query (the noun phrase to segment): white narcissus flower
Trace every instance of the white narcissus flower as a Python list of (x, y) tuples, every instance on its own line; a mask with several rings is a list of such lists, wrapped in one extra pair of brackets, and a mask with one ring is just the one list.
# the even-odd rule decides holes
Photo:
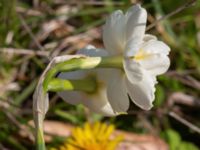
[[(123, 70), (117, 69), (96, 69), (93, 71), (77, 71), (69, 73), (61, 73), (58, 77), (65, 79), (80, 79), (88, 76), (88, 74), (93, 73), (97, 75), (97, 80), (101, 85), (97, 92), (93, 95), (88, 94), (80, 91), (70, 91), (60, 92), (59, 95), (66, 101), (72, 104), (76, 104), (80, 103), (86, 105), (90, 109), (95, 112), (110, 116), (119, 114), (119, 113), (128, 111), (129, 105), (129, 96), (136, 105), (143, 109), (148, 110), (152, 107), (152, 103), (155, 97), (154, 95), (156, 80), (156, 76), (165, 73), (169, 67), (170, 63), (168, 56), (170, 49), (165, 43), (158, 41), (156, 37), (152, 35), (145, 34), (146, 23), (147, 19), (147, 11), (139, 5), (133, 5), (124, 15), (122, 11), (118, 10), (112, 13), (110, 17), (107, 19), (103, 29), (103, 40), (106, 51), (92, 47), (83, 49), (79, 53), (91, 56), (124, 56), (123, 66), (124, 66)], [(107, 73), (110, 73), (109, 79), (105, 78)]]
[[(106, 116), (112, 116), (117, 115), (113, 110), (107, 98), (106, 78), (106, 69), (95, 69), (93, 70), (80, 70), (71, 72), (61, 73), (60, 73), (58, 77), (64, 79), (69, 79), (67, 80), (74, 79), (83, 79), (90, 76), (95, 76), (95, 77), (97, 81), (97, 89), (98, 90), (93, 93), (88, 93), (81, 91), (63, 91), (58, 93), (58, 95), (62, 97), (63, 100), (71, 104), (82, 104), (94, 112), (105, 115)], [(107, 56), (109, 52), (102, 50), (94, 48), (96, 47), (91, 46), (87, 46), (87, 47), (78, 51), (77, 54), (81, 54), (89, 56)]]
[(103, 28), (103, 40), (105, 48), (108, 52), (110, 56), (119, 55), (124, 55), (123, 67), (124, 65), (124, 71), (118, 70), (116, 68), (114, 73), (112, 70), (112, 74), (108, 83), (108, 90), (107, 88), (108, 99), (112, 107), (115, 112), (127, 112), (129, 105), (129, 101), (128, 94), (132, 101), (138, 106), (143, 109), (148, 110), (152, 107), (152, 103), (155, 97), (154, 95), (155, 89), (156, 80), (156, 76), (162, 74), (168, 70), (170, 63), (168, 56), (170, 49), (164, 42), (158, 41), (156, 37), (152, 35), (145, 34), (146, 23), (147, 19), (147, 14), (146, 10), (139, 5), (133, 5), (124, 15), (122, 11), (118, 10), (112, 13), (108, 19), (107, 17), (106, 23)]

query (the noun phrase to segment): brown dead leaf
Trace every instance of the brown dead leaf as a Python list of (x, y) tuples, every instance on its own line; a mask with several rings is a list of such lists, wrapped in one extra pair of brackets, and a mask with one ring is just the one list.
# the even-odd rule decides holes
[(144, 135), (132, 133), (118, 130), (116, 130), (114, 134), (114, 136), (121, 135), (125, 136), (124, 137), (124, 141), (120, 143), (117, 149), (118, 150), (168, 150), (168, 147), (166, 143), (158, 137), (151, 135)]
[[(51, 142), (53, 138), (53, 136), (57, 136), (66, 137), (70, 136), (72, 128), (73, 128), (73, 126), (69, 124), (58, 121), (54, 121), (46, 120), (44, 122), (44, 134), (45, 132), (44, 138), (46, 142)], [(34, 123), (32, 119), (28, 124), (33, 127), (34, 127)]]
[(62, 37), (66, 36), (68, 34), (74, 30), (75, 29), (71, 26), (65, 23), (64, 21), (60, 20), (53, 20), (46, 22), (42, 24), (42, 28), (41, 29), (36, 36), (36, 38), (37, 38), (39, 42), (43, 42), (45, 40), (51, 35), (59, 38)]
[(75, 35), (67, 37), (60, 41), (60, 42), (56, 48), (54, 50), (51, 55), (52, 58), (61, 54), (60, 53), (63, 49), (63, 53), (66, 54), (70, 54), (76, 51), (77, 50), (81, 49), (85, 47), (95, 39), (97, 39), (101, 36), (100, 33), (99, 33), (97, 28), (92, 28), (94, 29), (91, 29), (84, 33), (82, 33)]
[[(48, 136), (46, 133), (45, 137), (45, 141), (48, 142), (50, 142), (52, 139), (53, 134), (54, 135), (59, 136), (66, 137), (70, 136), (71, 132), (71, 131), (73, 127), (72, 125), (57, 121), (53, 121), (48, 120), (44, 121), (44, 132), (49, 134)], [(52, 136), (50, 136), (51, 134)]]
[(198, 98), (191, 95), (188, 95), (184, 93), (180, 92), (176, 92), (172, 93), (169, 97), (167, 101), (169, 106), (173, 106), (175, 104), (180, 104), (189, 106), (194, 107), (200, 107), (200, 99), (198, 99)]

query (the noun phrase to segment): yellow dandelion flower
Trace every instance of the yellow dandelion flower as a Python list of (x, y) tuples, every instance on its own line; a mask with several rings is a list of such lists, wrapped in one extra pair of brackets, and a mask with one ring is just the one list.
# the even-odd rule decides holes
[(61, 146), (56, 150), (112, 150), (116, 149), (116, 147), (123, 139), (123, 137), (122, 136), (118, 136), (114, 138), (111, 138), (111, 134), (112, 134), (115, 128), (114, 125), (108, 125), (104, 123), (97, 122), (93, 124), (87, 123), (85, 123), (83, 127), (77, 127), (72, 130), (72, 134), (70, 138)]

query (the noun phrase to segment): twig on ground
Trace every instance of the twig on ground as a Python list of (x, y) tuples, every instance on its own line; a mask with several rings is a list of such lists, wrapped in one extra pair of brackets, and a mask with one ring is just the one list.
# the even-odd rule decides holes
[(23, 17), (19, 14), (18, 15), (18, 16), (21, 22), (25, 29), (33, 40), (39, 49), (44, 51), (45, 49), (43, 47), (35, 37), (35, 36), (32, 32), (32, 31), (28, 25), (27, 24)]
[[(72, 36), (65, 38), (61, 41), (57, 48), (56, 48), (52, 51), (50, 55), (51, 55), (50, 58), (53, 58), (59, 55), (61, 51), (70, 45), (70, 44), (74, 46), (70, 46), (71, 51), (73, 49), (80, 49), (84, 47), (89, 43), (95, 38), (99, 38), (101, 36), (98, 31), (97, 28), (93, 28), (95, 29), (88, 30), (87, 32)], [(68, 48), (67, 54), (71, 53), (70, 52)]]
[(195, 89), (196, 89), (200, 90), (200, 82), (191, 76), (189, 75), (182, 75), (176, 72), (177, 73), (171, 74), (167, 74), (168, 76), (176, 79), (182, 83)]
[(0, 52), (11, 54), (24, 55), (28, 55), (39, 56), (48, 57), (49, 56), (49, 52), (45, 51), (36, 50), (24, 49), (9, 48), (0, 48)]
[(174, 102), (175, 103), (181, 104), (194, 107), (200, 107), (200, 99), (198, 99), (190, 95), (185, 94), (180, 92), (177, 92), (173, 93), (170, 97), (169, 95), (168, 102), (167, 100), (169, 106), (173, 106)]
[(189, 128), (194, 131), (200, 134), (200, 128), (194, 125), (180, 116), (175, 113), (176, 112), (171, 111), (170, 113), (169, 111), (169, 116), (170, 116), (175, 119)]
[(29, 9), (31, 8), (27, 9), (20, 6), (17, 6), (16, 9), (17, 13), (21, 13), (24, 14), (24, 13), (29, 16), (39, 16), (44, 15), (41, 11), (33, 9)]
[(145, 128), (150, 131), (150, 133), (154, 135), (158, 135), (158, 130), (152, 126), (154, 125), (150, 124), (152, 123), (148, 121), (146, 116), (139, 114), (138, 117), (139, 118), (141, 122), (144, 127)]
[(17, 116), (16, 112), (8, 111), (13, 109), (10, 109), (11, 106), (10, 103), (5, 103), (7, 102), (0, 101), (1, 102), (0, 105), (1, 110), (3, 111), (11, 123), (12, 123), (26, 134), (29, 138), (33, 140), (34, 138), (34, 137), (29, 128), (26, 126), (22, 124), (17, 120), (16, 116)]
[(104, 6), (115, 5), (119, 6), (124, 5), (126, 4), (124, 2), (110, 1), (66, 1), (68, 2), (64, 1), (59, 1), (54, 3), (61, 4), (67, 4), (65, 3), (73, 5), (81, 4), (85, 5)]
[(155, 26), (157, 26), (155, 25), (162, 21), (182, 11), (183, 11), (183, 10), (188, 8), (189, 7), (193, 6), (196, 2), (198, 0), (192, 0), (188, 2), (179, 7), (175, 10), (164, 16), (157, 20), (153, 23), (148, 26), (147, 25), (146, 31), (148, 31), (149, 30)]
[(3, 144), (0, 143), (0, 149), (3, 150), (10, 150), (6, 148), (5, 148)]

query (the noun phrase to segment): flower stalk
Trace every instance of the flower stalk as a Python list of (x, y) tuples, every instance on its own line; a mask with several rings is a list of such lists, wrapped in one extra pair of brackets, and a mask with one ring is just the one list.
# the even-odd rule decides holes
[(56, 75), (61, 72), (69, 72), (77, 70), (93, 69), (98, 68), (116, 68), (123, 69), (123, 65), (122, 62), (123, 58), (122, 56), (102, 57), (90, 57), (80, 56), (79, 58), (77, 54), (77, 57), (70, 57), (63, 60), (62, 59), (62, 58), (57, 62), (55, 64), (52, 62), (48, 65), (40, 79), (33, 97), (34, 99), (34, 107), (33, 105), (34, 113), (34, 117), (36, 129), (36, 138), (37, 150), (45, 150), (45, 145), (43, 129), (43, 121), (45, 117), (45, 115), (48, 109), (48, 91), (59, 92), (57, 91), (72, 90), (78, 90), (90, 93), (95, 91), (97, 87), (97, 83), (95, 79), (93, 78), (88, 79), (88, 78), (80, 80), (66, 80), (55, 78)]
[(44, 139), (43, 130), (44, 129), (40, 128), (37, 130), (36, 140), (38, 141), (36, 141), (37, 145), (35, 146), (37, 146), (37, 150), (45, 150), (45, 143)]
[(92, 77), (90, 78), (88, 78), (80, 80), (67, 80), (56, 78), (51, 79), (51, 80), (48, 84), (48, 91), (54, 92), (65, 91), (71, 91), (76, 90), (85, 92), (90, 93), (92, 93), (96, 91), (97, 87), (97, 82), (94, 77), (93, 79)]

